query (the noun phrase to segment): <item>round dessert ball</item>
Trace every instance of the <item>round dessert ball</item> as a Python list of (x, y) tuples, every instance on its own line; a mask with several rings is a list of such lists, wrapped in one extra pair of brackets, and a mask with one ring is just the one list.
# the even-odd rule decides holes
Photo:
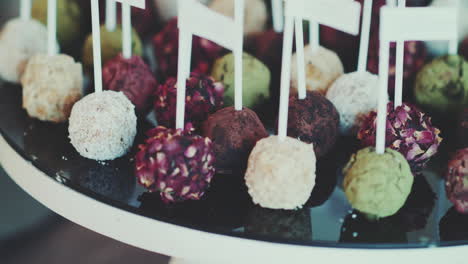
[[(104, 65), (110, 60), (114, 58), (122, 52), (122, 29), (120, 25), (116, 27), (115, 31), (109, 32), (104, 24), (100, 27), (101, 43), (102, 65)], [(92, 33), (86, 39), (83, 48), (82, 54), (82, 58), (83, 64), (86, 70), (91, 73), (93, 68), (93, 44)], [(142, 43), (136, 31), (132, 29), (132, 55), (142, 56), (143, 51), (142, 48)]]
[(248, 167), (245, 175), (245, 179), (248, 191), (254, 203), (259, 205), (264, 208), (275, 209), (283, 209), (290, 210), (300, 208), (306, 203), (315, 185), (315, 179), (316, 159), (313, 145), (305, 143), (293, 138), (287, 137), (283, 140), (276, 136), (270, 136), (258, 141), (250, 155), (248, 162)]
[(366, 72), (352, 72), (354, 73), (345, 74), (338, 78), (331, 86), (326, 95), (327, 99), (329, 99), (337, 109), (340, 115), (340, 133), (346, 135), (355, 135), (360, 127), (361, 127), (364, 116), (377, 109), (378, 101), (379, 76)]
[(16, 19), (9, 20), (4, 26), (0, 34), (0, 62), (0, 78), (6, 81), (14, 83), (19, 83), (27, 63), (30, 58), (35, 55), (47, 52), (47, 28), (35, 20), (23, 20), (19, 18), (14, 18)]
[(464, 214), (468, 214), (468, 152), (468, 148), (464, 148), (457, 151), (449, 162), (445, 178), (446, 182), (445, 184), (447, 197), (454, 205), (457, 211)]
[(417, 75), (414, 90), (416, 100), (421, 106), (437, 113), (453, 113), (459, 111), (464, 107), (468, 106), (468, 63), (463, 57), (455, 55), (450, 55), (437, 58), (423, 67)]
[[(404, 103), (395, 109), (391, 101), (387, 106), (386, 139), (386, 146), (399, 152), (406, 158), (414, 174), (420, 174), (425, 167), (430, 158), (436, 154), (441, 143), (440, 130), (432, 125), (431, 118), (414, 106)], [(361, 128), (358, 133), (358, 138), (363, 146), (375, 146), (376, 135), (377, 113), (372, 111), (365, 119)]]
[[(336, 53), (321, 46), (314, 52), (312, 48), (309, 44), (304, 50), (306, 81), (306, 89), (309, 91), (316, 91), (324, 95), (325, 95), (331, 84), (344, 73), (343, 65)], [(297, 55), (294, 53), (291, 63), (291, 88), (293, 93), (297, 93), (298, 85)]]
[(290, 96), (289, 101), (288, 124), (288, 136), (298, 139), (307, 143), (313, 143), (314, 147), (315, 153), (318, 158), (323, 156), (331, 150), (335, 144), (339, 136), (339, 129), (340, 119), (338, 111), (330, 101), (317, 92), (307, 91), (306, 98), (302, 100), (298, 99), (297, 95)]
[[(81, 9), (78, 3), (74, 0), (57, 0), (57, 38), (59, 42), (62, 47), (70, 47), (76, 45), (81, 36), (81, 24), (82, 14)], [(34, 0), (33, 3), (31, 12), (32, 17), (38, 20), (45, 25), (47, 25), (47, 0)]]
[(67, 121), (73, 106), (83, 96), (83, 76), (81, 64), (74, 61), (72, 57), (63, 54), (51, 56), (44, 54), (39, 54), (31, 58), (28, 62), (21, 80), (23, 88), (23, 108), (27, 111), (28, 115), (43, 121), (59, 122), (63, 122)]
[(414, 179), (407, 161), (400, 153), (394, 150), (387, 148), (384, 154), (376, 154), (374, 147), (367, 147), (355, 153), (342, 171), (345, 176), (343, 184), (346, 197), (354, 208), (373, 217), (381, 218), (393, 215), (404, 205), (406, 200), (410, 193)]
[[(178, 1), (170, 0), (153, 0), (154, 2), (155, 9), (157, 10), (158, 17), (163, 21), (161, 22), (165, 22), (178, 15)], [(208, 4), (213, 0), (196, 0), (204, 4)]]
[(467, 138), (468, 132), (468, 107), (464, 109), (459, 118), (459, 121), (457, 129), (457, 143), (459, 148), (463, 148), (468, 147), (468, 136)]
[[(223, 107), (223, 98), (224, 88), (223, 84), (219, 82), (215, 82), (213, 78), (198, 73), (192, 72), (186, 83), (185, 122), (190, 123), (198, 130), (201, 125), (208, 117), (208, 115), (214, 113)], [(163, 84), (159, 85), (155, 93), (154, 108), (158, 124), (170, 128), (175, 128), (177, 97), (177, 80), (174, 78), (170, 78)]]
[[(261, 61), (244, 52), (243, 57), (243, 106), (250, 108), (254, 108), (263, 103), (270, 98), (270, 88), (269, 90), (271, 76), (268, 68)], [(211, 75), (214, 79), (223, 83), (225, 87), (224, 100), (226, 106), (234, 106), (235, 88), (235, 75), (234, 62), (235, 58), (232, 52), (215, 61)]]
[(215, 159), (211, 140), (191, 133), (192, 131), (189, 126), (185, 130), (179, 129), (169, 129), (159, 126), (147, 132), (148, 137), (144, 144), (139, 145), (139, 150), (135, 158), (136, 174), (139, 183), (152, 192), (159, 192), (163, 202), (168, 203), (180, 202), (187, 200), (199, 200), (208, 188), (215, 173), (214, 163)]
[(226, 107), (209, 116), (207, 120), (203, 123), (202, 130), (202, 135), (209, 138), (213, 141), (213, 146), (216, 159), (215, 165), (218, 170), (235, 171), (243, 171), (247, 166), (247, 161), (250, 153), (254, 147), (257, 141), (268, 136), (268, 134), (265, 128), (255, 112), (247, 108), (238, 111), (233, 107)]
[(70, 117), (68, 130), (71, 143), (80, 155), (89, 159), (100, 160), (113, 160), (126, 154), (132, 146), (136, 133), (137, 119), (134, 110), (134, 106), (122, 92), (108, 91), (93, 93), (88, 95), (74, 105)]
[[(176, 17), (167, 23), (163, 29), (152, 38), (153, 49), (157, 65), (157, 70), (159, 77), (165, 80), (168, 78), (177, 76), (179, 41), (178, 21)], [(223, 50), (223, 48), (215, 43), (197, 36), (192, 37), (192, 50), (191, 65), (192, 71), (203, 74), (209, 74), (214, 62), (220, 55)]]
[[(268, 20), (268, 16), (266, 4), (263, 0), (249, 0), (245, 2), (244, 25), (244, 35), (249, 35), (253, 33), (261, 32), (265, 30), (267, 25)], [(235, 10), (234, 5), (234, 1), (230, 0), (213, 0), (209, 6), (211, 9), (219, 13), (232, 18), (234, 17)]]
[(104, 87), (106, 89), (116, 91), (122, 91), (135, 106), (135, 109), (138, 114), (146, 114), (151, 107), (152, 106), (153, 96), (157, 88), (157, 82), (151, 71), (140, 56), (133, 56), (128, 59), (124, 58), (120, 53), (118, 56), (106, 63), (102, 70), (102, 75)]

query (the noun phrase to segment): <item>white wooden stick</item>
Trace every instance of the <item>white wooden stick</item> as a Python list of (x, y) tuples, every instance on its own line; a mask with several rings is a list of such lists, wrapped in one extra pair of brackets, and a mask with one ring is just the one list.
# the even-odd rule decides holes
[(47, 18), (48, 40), (48, 55), (52, 56), (57, 54), (58, 50), (57, 45), (57, 23), (56, 19), (57, 13), (57, 0), (48, 0)]
[(367, 71), (367, 64), (369, 44), (370, 32), (372, 13), (372, 8), (373, 0), (365, 0), (364, 2), (362, 14), (363, 14), (361, 29), (360, 46), (358, 62), (358, 72), (362, 73)]
[(273, 0), (271, 1), (272, 5), (272, 12), (273, 26), (275, 31), (277, 32), (281, 32), (283, 31), (284, 23), (284, 19), (283, 4), (283, 0)]
[(178, 66), (177, 89), (176, 119), (176, 129), (184, 129), (185, 123), (185, 112), (186, 90), (186, 80), (189, 74), (190, 70), (190, 60), (191, 54), (192, 38), (191, 34), (187, 32), (183, 28), (179, 32), (179, 43)]
[(115, 0), (106, 0), (106, 9), (105, 24), (107, 31), (111, 32), (115, 31), (117, 23), (116, 17), (117, 15), (117, 11), (116, 4)]
[(238, 36), (236, 39), (236, 44), (233, 51), (233, 54), (235, 58), (235, 109), (238, 111), (242, 110), (243, 106), (243, 101), (242, 103), (243, 95), (243, 39), (244, 11), (244, 0), (235, 0), (235, 17), (234, 22), (236, 25), (236, 35)]
[(128, 59), (131, 58), (132, 54), (132, 36), (131, 15), (131, 8), (129, 4), (127, 3), (122, 3), (122, 40), (123, 54), (124, 58)]
[(380, 44), (379, 71), (380, 76), (379, 81), (378, 105), (377, 120), (376, 143), (376, 151), (378, 154), (382, 154), (385, 152), (386, 122), (387, 115), (388, 91), (388, 79), (389, 57), (389, 41), (381, 41)]
[(31, 18), (31, 0), (21, 0), (20, 5), (20, 18), (24, 20), (30, 20)]
[(95, 92), (102, 92), (102, 79), (101, 50), (100, 31), (99, 8), (99, 0), (91, 0), (92, 27), (93, 49), (94, 76)]
[(293, 44), (293, 40), (294, 18), (291, 16), (286, 16), (285, 23), (285, 27), (283, 41), (283, 47), (282, 62), (283, 62), (281, 75), (280, 98), (278, 131), (278, 135), (280, 140), (284, 140), (287, 136), (287, 128), (288, 118), (289, 102), (290, 82), (291, 68), (290, 70)]
[(309, 21), (309, 40), (312, 51), (312, 52), (316, 52), (318, 49), (320, 45), (320, 27), (319, 23), (313, 21)]
[[(404, 68), (403, 70), (404, 64), (404, 48), (405, 42), (404, 40), (400, 40), (396, 42), (396, 59), (395, 86), (396, 84), (395, 91), (395, 98), (394, 107), (396, 108), (402, 105), (403, 99), (403, 74)], [(399, 8), (405, 8), (406, 6), (406, 0), (399, 0), (398, 5)]]
[(298, 73), (297, 71), (298, 77), (297, 75), (298, 81), (298, 98), (301, 100), (306, 98), (306, 94), (305, 65), (304, 44), (303, 35), (303, 23), (302, 19), (298, 18), (294, 18), (295, 23), (296, 49), (297, 50), (296, 54), (297, 58), (297, 65)]

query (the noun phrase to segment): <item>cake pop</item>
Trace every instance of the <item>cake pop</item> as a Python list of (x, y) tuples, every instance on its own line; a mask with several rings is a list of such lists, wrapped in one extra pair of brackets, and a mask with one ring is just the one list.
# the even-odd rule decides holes
[(132, 146), (136, 133), (137, 120), (133, 105), (122, 92), (107, 91), (97, 92), (88, 95), (74, 105), (71, 112), (68, 131), (71, 143), (80, 155), (87, 158), (97, 160), (113, 160), (126, 154)]
[[(432, 125), (431, 118), (414, 106), (404, 103), (396, 109), (391, 101), (387, 106), (386, 137), (386, 146), (400, 152), (408, 161), (414, 174), (420, 174), (422, 170), (426, 165), (430, 158), (436, 154), (442, 140), (440, 136), (440, 130)], [(376, 137), (376, 124), (377, 112), (371, 112), (364, 120), (363, 125), (358, 133), (358, 138), (361, 142), (363, 146), (370, 146), (375, 145)]]
[(209, 186), (212, 179), (215, 173), (214, 163), (215, 159), (211, 140), (192, 134), (192, 129), (189, 124), (185, 130), (179, 129), (169, 129), (159, 126), (147, 132), (148, 137), (144, 144), (139, 145), (139, 151), (135, 158), (135, 172), (139, 183), (152, 192), (159, 192), (162, 200), (166, 203), (170, 203), (179, 202), (187, 200), (198, 200), (202, 197)]
[(315, 185), (315, 179), (316, 159), (313, 145), (305, 143), (290, 137), (281, 140), (278, 136), (270, 136), (258, 141), (251, 153), (248, 162), (248, 167), (245, 175), (245, 179), (248, 191), (254, 203), (259, 205), (264, 208), (275, 209), (283, 209), (290, 210), (300, 208), (306, 203)]
[[(196, 129), (200, 128), (201, 123), (207, 119), (209, 114), (211, 114), (222, 108), (223, 104), (223, 99), (224, 87), (222, 83), (216, 81), (211, 77), (192, 72), (186, 83), (186, 110), (185, 110), (187, 122), (191, 122)], [(155, 93), (154, 108), (158, 124), (164, 126), (171, 128), (175, 126), (176, 109), (177, 89), (176, 84), (177, 80), (174, 78), (170, 78), (163, 84), (158, 86)]]
[(154, 94), (157, 88), (157, 82), (148, 66), (145, 63), (141, 57), (137, 56), (133, 56), (128, 59), (125, 58), (121, 55), (119, 55), (113, 59), (112, 59), (105, 64), (102, 71), (104, 89), (116, 91), (122, 91), (135, 106), (135, 109), (138, 114), (145, 114), (151, 107)]
[(446, 174), (445, 176), (446, 184), (445, 183), (447, 197), (454, 205), (457, 211), (463, 214), (468, 214), (468, 148), (464, 148), (457, 151), (453, 156), (449, 162)]

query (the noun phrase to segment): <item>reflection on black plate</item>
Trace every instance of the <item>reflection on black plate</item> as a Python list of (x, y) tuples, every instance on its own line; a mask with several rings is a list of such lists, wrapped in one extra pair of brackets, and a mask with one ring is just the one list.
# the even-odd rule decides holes
[(356, 211), (354, 211), (347, 215), (341, 229), (340, 242), (351, 243), (407, 243), (407, 238), (406, 233), (401, 226), (396, 225), (387, 219), (376, 220), (369, 220), (362, 214)]
[(247, 219), (245, 229), (245, 234), (260, 236), (265, 238), (286, 240), (295, 241), (308, 241), (312, 239), (312, 225), (310, 213), (308, 209), (296, 210), (297, 211), (267, 209), (256, 206), (250, 210)]
[[(357, 149), (354, 141), (344, 138), (330, 154), (318, 161), (317, 172), (317, 185), (307, 206), (315, 206), (312, 210), (306, 208), (302, 210), (290, 212), (262, 209), (254, 206), (247, 192), (242, 174), (225, 175), (219, 174), (214, 177), (211, 187), (202, 200), (173, 205), (162, 204), (158, 194), (144, 193), (144, 189), (136, 184), (132, 159), (140, 143), (144, 142), (144, 133), (152, 126), (143, 122), (138, 122), (138, 133), (134, 146), (129, 154), (114, 161), (100, 162), (86, 159), (77, 154), (68, 141), (67, 124), (50, 124), (31, 119), (21, 107), (21, 87), (3, 83), (0, 87), (0, 133), (14, 149), (32, 164), (55, 180), (86, 195), (95, 199), (137, 214), (148, 216), (158, 220), (211, 232), (258, 239), (285, 242), (332, 246), (351, 246), (338, 241), (340, 219), (348, 213), (349, 204), (336, 183), (340, 168), (349, 159), (349, 155)], [(354, 218), (352, 213), (346, 219), (340, 241), (354, 243), (373, 242), (372, 247), (387, 246), (405, 247), (410, 246), (428, 246), (421, 243), (421, 233), (432, 242), (440, 242), (435, 221), (426, 221), (428, 216), (439, 219), (443, 216), (438, 214), (448, 209), (445, 193), (437, 193), (436, 208), (435, 214), (431, 214), (434, 203), (434, 195), (424, 178), (416, 179), (413, 191), (404, 208), (395, 216), (377, 223), (370, 223), (361, 217)], [(465, 227), (461, 223), (467, 223), (466, 216), (452, 217), (449, 213), (441, 223), (441, 240), (461, 244), (468, 244)], [(429, 177), (430, 185), (435, 186), (443, 184), (440, 177)], [(448, 231), (463, 230), (451, 236), (445, 235)], [(431, 167), (442, 167), (436, 163)], [(407, 231), (421, 229), (416, 232)]]
[(451, 207), (447, 212), (441, 219), (439, 225), (439, 230), (440, 240), (448, 242), (453, 241), (468, 240), (468, 214), (461, 214), (456, 211), (455, 207)]

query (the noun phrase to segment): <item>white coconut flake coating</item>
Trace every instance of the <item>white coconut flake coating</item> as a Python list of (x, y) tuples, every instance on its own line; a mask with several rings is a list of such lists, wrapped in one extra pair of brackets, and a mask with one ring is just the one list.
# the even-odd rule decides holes
[(34, 55), (47, 52), (47, 31), (46, 27), (36, 20), (23, 20), (19, 18), (15, 18), (6, 23), (0, 35), (0, 78), (13, 83), (19, 83), (21, 77), (24, 71), (27, 61)]
[(335, 81), (327, 92), (326, 96), (334, 105), (337, 109), (340, 115), (340, 132), (344, 135), (351, 135), (355, 134), (361, 125), (364, 117), (372, 111), (377, 109), (378, 101), (379, 80), (378, 76), (367, 72), (354, 72), (343, 75)]
[(309, 198), (312, 191), (315, 185), (316, 157), (313, 149), (313, 145), (305, 143), (293, 138), (289, 137), (282, 141), (276, 136), (271, 136), (258, 141), (251, 154), (248, 161), (248, 168), (245, 177), (246, 184), (250, 195), (254, 203), (266, 208), (275, 209), (283, 209), (290, 210), (302, 207)]
[(136, 133), (137, 119), (133, 105), (122, 92), (108, 91), (104, 91), (100, 93), (95, 93), (88, 95), (74, 105), (69, 121), (69, 136), (71, 143), (82, 156), (87, 158), (101, 161), (104, 160), (113, 160), (126, 154), (133, 144)]
[(82, 98), (83, 92), (83, 78), (82, 67), (80, 63), (76, 63), (72, 57), (63, 54), (51, 56), (44, 54), (39, 54), (32, 57), (28, 62), (23, 76), (21, 81), (23, 88), (23, 107), (31, 117), (37, 118), (43, 121), (59, 122), (63, 122), (67, 121), (73, 106), (76, 102)]
[[(328, 89), (333, 82), (344, 73), (344, 68), (342, 63), (338, 56), (335, 52), (320, 46), (315, 52), (309, 44), (304, 50), (306, 81), (306, 89), (310, 91), (315, 91), (319, 92), (323, 95), (325, 95)], [(291, 90), (293, 93), (297, 93), (298, 83), (297, 58), (297, 54), (294, 54), (291, 63)]]

